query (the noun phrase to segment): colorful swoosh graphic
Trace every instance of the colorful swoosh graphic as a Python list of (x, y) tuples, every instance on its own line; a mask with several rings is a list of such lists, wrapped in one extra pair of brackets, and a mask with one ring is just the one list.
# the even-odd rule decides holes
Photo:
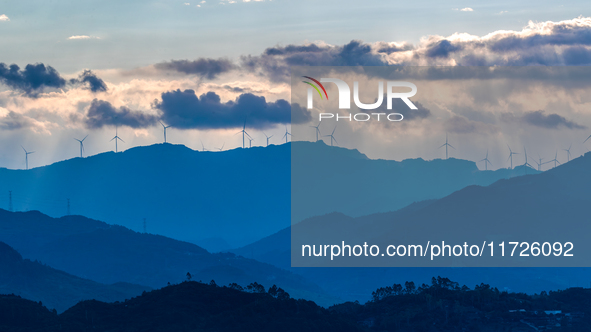
[[(326, 98), (328, 101), (328, 96), (326, 91), (323, 85), (317, 80), (311, 77), (307, 76), (302, 76), (312, 81), (318, 85), (323, 91)], [(308, 84), (316, 89), (316, 90), (319, 94), (322, 100), (322, 94), (318, 88), (313, 84), (309, 82), (303, 81), (304, 83)]]

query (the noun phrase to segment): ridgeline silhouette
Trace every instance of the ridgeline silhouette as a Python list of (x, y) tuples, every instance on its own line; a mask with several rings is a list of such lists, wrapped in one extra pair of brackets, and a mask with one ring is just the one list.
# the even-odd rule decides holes
[(138, 295), (151, 288), (127, 283), (115, 283), (110, 285), (102, 284), (89, 280), (80, 278), (44, 265), (39, 262), (23, 259), (21, 255), (7, 244), (0, 242), (0, 294), (15, 294), (34, 301), (42, 301), (47, 307), (56, 309), (58, 312), (62, 312), (80, 301), (88, 299), (95, 299), (108, 302), (119, 301)]
[(292, 299), (274, 285), (267, 290), (256, 283), (244, 288), (236, 284), (219, 287), (213, 280), (208, 284), (191, 281), (165, 287), (122, 302), (106, 303), (94, 300), (82, 301), (58, 316), (41, 304), (12, 295), (0, 295), (0, 328), (3, 332), (104, 331), (122, 332), (127, 331), (254, 331), (339, 331), (426, 331), (439, 332), (472, 331), (529, 331), (533, 330), (572, 331), (591, 331), (591, 310), (588, 304), (591, 299), (591, 289), (573, 288), (556, 292), (543, 292), (533, 295), (501, 291), (483, 282), (471, 288), (443, 277), (432, 277), (429, 284), (418, 285), (411, 281), (379, 288), (372, 292), (372, 300), (364, 304), (357, 302), (347, 302), (324, 309), (309, 301)]
[[(523, 169), (480, 172), (474, 162), (455, 159), (426, 161), (419, 159), (401, 161), (371, 160), (356, 150), (328, 146), (322, 142), (297, 142), (287, 144), (217, 152), (195, 151), (181, 145), (163, 144), (132, 148), (120, 153), (109, 152), (85, 158), (76, 158), (26, 171), (0, 168), (0, 198), (6, 197), (6, 208), (9, 204), (8, 192), (12, 191), (13, 208), (17, 211), (38, 210), (56, 218), (67, 214), (69, 201), (71, 213), (121, 225), (137, 231), (142, 231), (144, 217), (148, 232), (198, 244), (212, 252), (243, 246), (270, 235), (290, 225), (291, 145), (295, 144), (300, 147), (294, 151), (305, 151), (294, 163), (294, 171), (318, 170), (316, 176), (305, 179), (292, 188), (296, 203), (305, 208), (293, 208), (295, 220), (337, 211), (353, 216), (397, 210), (414, 202), (443, 197), (468, 185), (488, 185), (500, 179), (524, 174)], [(369, 175), (359, 179), (348, 179), (348, 167), (334, 167), (339, 164), (350, 165), (363, 171)], [(350, 190), (358, 193), (356, 204), (351, 204)]]

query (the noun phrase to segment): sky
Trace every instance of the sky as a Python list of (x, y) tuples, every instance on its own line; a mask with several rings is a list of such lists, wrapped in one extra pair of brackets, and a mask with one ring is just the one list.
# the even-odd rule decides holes
[[(79, 156), (79, 143), (73, 139), (85, 139), (85, 156), (114, 150), (115, 129), (124, 142), (119, 142), (119, 149), (162, 142), (163, 136), (161, 121), (170, 127), (167, 131), (168, 141), (199, 149), (217, 150), (242, 147), (242, 136), (237, 134), (246, 119), (253, 146), (266, 144), (265, 135), (272, 136), (270, 144), (279, 144), (290, 123), (291, 101), (290, 66), (332, 66), (355, 65), (388, 66), (588, 66), (591, 62), (591, 4), (583, 1), (560, 2), (540, 1), (500, 1), (493, 4), (480, 1), (237, 1), (3, 1), (0, 5), (0, 167), (25, 168), (24, 149), (36, 152), (28, 157), (32, 168)], [(449, 156), (477, 161), (483, 159), (487, 149), (494, 168), (507, 167), (507, 143), (519, 151), (526, 146), (536, 156), (564, 161), (570, 145), (573, 158), (589, 150), (591, 143), (582, 144), (591, 132), (591, 107), (582, 90), (572, 101), (567, 98), (509, 112), (521, 124), (517, 127), (506, 126), (508, 109), (437, 109), (428, 104), (430, 113), (394, 130), (383, 130), (374, 138), (351, 135), (353, 127), (340, 128), (342, 146), (359, 149), (372, 158), (396, 159), (419, 158), (431, 159), (445, 157), (437, 147), (444, 143), (446, 134), (457, 149)], [(316, 125), (312, 118), (302, 117), (297, 125)], [(315, 140), (313, 129), (306, 138), (299, 135), (295, 139)], [(384, 146), (385, 138), (392, 146)]]

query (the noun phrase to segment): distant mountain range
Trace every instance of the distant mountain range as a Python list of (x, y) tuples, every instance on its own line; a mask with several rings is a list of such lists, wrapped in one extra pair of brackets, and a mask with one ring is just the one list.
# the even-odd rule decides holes
[[(395, 211), (414, 202), (440, 198), (469, 185), (488, 185), (500, 179), (524, 174), (524, 170), (479, 171), (474, 162), (454, 159), (426, 161), (419, 159), (401, 161), (371, 160), (358, 151), (328, 146), (322, 142), (296, 142), (287, 144), (219, 152), (195, 151), (181, 145), (163, 144), (133, 148), (121, 153), (108, 152), (85, 158), (76, 158), (29, 170), (0, 169), (0, 196), (7, 201), (0, 203), (9, 209), (8, 191), (11, 191), (14, 211), (38, 210), (54, 217), (64, 216), (69, 212), (123, 226), (141, 232), (145, 224), (148, 232), (198, 244), (212, 252), (244, 246), (289, 226), (292, 194), (294, 198), (293, 218), (297, 221), (313, 216), (338, 211), (354, 217), (379, 212)], [(350, 165), (369, 174), (364, 179), (347, 179), (348, 169), (334, 165)], [(316, 176), (302, 178), (294, 186), (290, 186), (291, 168), (298, 174), (321, 169)], [(344, 185), (358, 193), (354, 204), (340, 187)], [(292, 168), (292, 144), (305, 153), (295, 154)]]
[[(79, 216), (68, 216), (56, 219), (36, 211), (26, 212), (10, 212), (0, 209), (0, 239), (20, 252), (26, 258), (39, 261), (52, 267), (80, 277), (107, 284), (126, 282), (158, 288), (185, 280), (187, 272), (191, 273), (193, 279), (207, 281), (214, 280), (221, 285), (236, 283), (244, 285), (257, 281), (266, 287), (276, 284), (283, 288), (294, 296), (316, 300), (320, 304), (334, 303), (338, 300), (337, 296), (329, 296), (318, 286), (293, 273), (268, 264), (226, 253), (211, 254), (204, 249), (193, 244), (172, 239), (159, 235), (138, 233), (121, 226), (116, 226)], [(5, 288), (6, 292), (13, 293), (15, 288)]]
[[(500, 180), (488, 186), (469, 186), (440, 199), (417, 203), (395, 212), (381, 213), (353, 218), (339, 213), (332, 213), (307, 219), (293, 227), (300, 234), (304, 234), (307, 242), (328, 244), (362, 239), (373, 244), (400, 243), (427, 233), (433, 236), (449, 236), (453, 239), (469, 240), (477, 237), (489, 240), (505, 241), (530, 240), (537, 235), (537, 241), (575, 241), (575, 256), (584, 257), (588, 254), (586, 237), (589, 232), (589, 207), (591, 203), (591, 153), (544, 173)], [(295, 272), (305, 276), (330, 292), (339, 292), (346, 299), (358, 299), (360, 295), (379, 285), (394, 280), (399, 283), (402, 279), (423, 280), (429, 275), (445, 275), (468, 285), (480, 282), (486, 282), (500, 288), (531, 293), (577, 285), (587, 286), (591, 276), (591, 268), (455, 268), (290, 268)], [(290, 228), (286, 229), (232, 252), (289, 269), (291, 265), (289, 242), (300, 252), (299, 242), (292, 242)], [(565, 258), (566, 265), (571, 260)]]
[(14, 294), (33, 301), (41, 301), (47, 308), (55, 308), (59, 313), (83, 300), (94, 299), (108, 302), (121, 301), (139, 295), (144, 291), (152, 289), (148, 287), (140, 286), (127, 283), (117, 283), (109, 285), (99, 283), (89, 280), (80, 278), (44, 265), (37, 261), (24, 260), (21, 255), (7, 244), (0, 242), (0, 294)]

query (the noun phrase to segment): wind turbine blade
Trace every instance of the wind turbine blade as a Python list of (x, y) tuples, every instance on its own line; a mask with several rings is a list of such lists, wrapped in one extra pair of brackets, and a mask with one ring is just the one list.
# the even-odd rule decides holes
[(451, 145), (452, 144), (447, 144), (448, 146), (454, 149), (456, 148)]
[(441, 145), (438, 149), (442, 148), (442, 147), (446, 146), (446, 144), (442, 144), (444, 145)]
[(109, 141), (110, 142), (116, 139), (116, 137), (113, 138)]
[(587, 142), (587, 139), (588, 141), (591, 137), (591, 134), (589, 137), (588, 136), (586, 140), (585, 138), (585, 142), (584, 140), (583, 144)]
[(118, 139), (124, 143), (125, 143), (121, 138), (117, 137)]

